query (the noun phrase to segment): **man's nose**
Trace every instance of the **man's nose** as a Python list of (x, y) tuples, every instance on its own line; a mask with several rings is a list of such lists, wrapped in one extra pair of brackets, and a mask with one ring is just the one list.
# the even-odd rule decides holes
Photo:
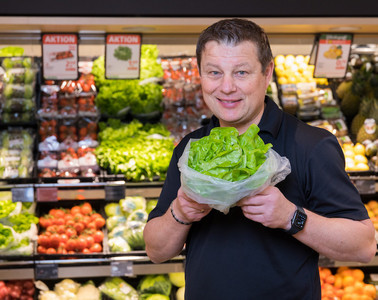
[(235, 78), (231, 75), (229, 75), (225, 74), (222, 79), (221, 86), (221, 91), (227, 94), (232, 92), (236, 91), (236, 89)]

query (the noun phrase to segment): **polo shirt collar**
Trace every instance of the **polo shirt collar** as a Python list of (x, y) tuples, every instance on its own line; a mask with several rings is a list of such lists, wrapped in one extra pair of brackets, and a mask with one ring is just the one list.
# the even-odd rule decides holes
[(279, 132), (283, 115), (282, 111), (281, 110), (273, 100), (267, 96), (265, 98), (265, 103), (266, 105), (261, 119), (258, 125), (258, 128), (259, 126), (261, 132), (268, 132), (275, 138), (276, 138)]
[[(282, 117), (282, 112), (274, 101), (266, 95), (265, 100), (266, 105), (261, 119), (258, 125), (261, 132), (267, 132), (271, 134), (275, 139), (277, 136), (281, 125)], [(219, 127), (219, 122), (218, 118), (213, 115), (210, 120), (210, 128)]]

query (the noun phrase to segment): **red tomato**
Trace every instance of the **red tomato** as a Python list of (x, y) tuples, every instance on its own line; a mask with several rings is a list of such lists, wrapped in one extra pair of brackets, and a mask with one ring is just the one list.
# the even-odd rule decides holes
[(66, 226), (69, 227), (73, 227), (75, 223), (76, 222), (72, 219), (74, 218), (71, 219), (66, 221)]
[(76, 214), (81, 212), (81, 210), (80, 206), (76, 205), (77, 206), (73, 206), (70, 211), (72, 216), (76, 215)]
[(80, 251), (81, 251), (85, 248), (87, 247), (87, 242), (85, 238), (86, 237), (80, 236), (79, 236), (76, 241), (76, 249)]
[(106, 222), (104, 218), (102, 217), (97, 217), (94, 221), (95, 224), (97, 229), (98, 229), (102, 228), (105, 224)]
[(74, 228), (79, 235), (85, 228), (85, 225), (81, 222), (77, 222), (74, 224)]
[(99, 217), (102, 217), (101, 214), (97, 213), (93, 213), (91, 216), (91, 219), (92, 221)]
[(74, 251), (76, 248), (76, 240), (74, 239), (69, 239), (66, 244), (66, 249), (69, 251)]
[(57, 228), (57, 233), (62, 234), (66, 232), (66, 226), (64, 225), (58, 225)]
[(90, 248), (89, 250), (93, 253), (97, 253), (102, 251), (102, 247), (101, 244), (97, 243), (94, 243)]
[(89, 235), (87, 237), (86, 235), (87, 247), (90, 248), (95, 242), (93, 236)]
[(50, 247), (50, 238), (47, 236), (43, 234), (42, 234), (38, 236), (38, 244), (46, 248)]
[(62, 243), (66, 243), (67, 242), (69, 238), (67, 234), (66, 233), (62, 233), (61, 235), (60, 233), (60, 240)]
[(82, 222), (85, 226), (86, 228), (87, 226), (91, 221), (91, 220), (90, 216), (86, 215), (84, 215), (82, 219)]
[(41, 217), (40, 216), (39, 222), (40, 226), (44, 228), (48, 228), (47, 227), (52, 225), (52, 221), (51, 217), (45, 216)]
[(85, 226), (89, 229), (96, 230), (97, 228), (97, 227), (94, 221), (90, 222)]
[(81, 206), (81, 213), (84, 215), (90, 215), (88, 214), (92, 213), (92, 207), (90, 203), (86, 202)]
[(104, 235), (104, 234), (101, 230), (97, 230), (92, 236), (93, 236), (95, 243), (99, 243), (103, 241)]
[(82, 251), (82, 253), (86, 254), (90, 254), (91, 252), (89, 248), (84, 248)]
[(50, 247), (55, 248), (55, 249), (58, 248), (58, 247), (60, 243), (60, 235), (57, 233), (53, 233), (50, 238), (51, 239), (50, 242)]
[(70, 238), (77, 235), (77, 234), (76, 230), (72, 227), (70, 227), (66, 229), (66, 235)]
[(40, 253), (44, 254), (45, 252), (46, 254), (46, 248), (44, 246), (40, 245), (37, 247), (37, 252)]
[(52, 248), (49, 248), (46, 250), (46, 254), (56, 254), (57, 252), (56, 253), (56, 249)]
[(66, 222), (73, 219), (73, 216), (70, 214), (66, 214), (64, 217), (65, 222)]
[(64, 218), (57, 218), (56, 216), (54, 220), (53, 218), (53, 224), (56, 225), (64, 225), (65, 223), (65, 222)]
[(52, 226), (48, 226), (46, 229), (46, 232), (54, 233), (57, 232), (57, 225), (50, 225)]

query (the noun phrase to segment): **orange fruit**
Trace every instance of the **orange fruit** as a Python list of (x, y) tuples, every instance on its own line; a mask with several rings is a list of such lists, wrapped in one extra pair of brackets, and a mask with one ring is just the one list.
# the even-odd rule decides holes
[(364, 290), (364, 285), (365, 285), (364, 283), (360, 281), (356, 281), (354, 285), (354, 292), (358, 294), (362, 295)]
[(377, 294), (376, 287), (372, 284), (365, 284), (364, 288), (363, 289), (363, 294), (366, 295), (367, 295), (373, 298), (374, 300), (376, 297), (376, 292)]
[(334, 284), (335, 282), (335, 276), (331, 274), (332, 275), (330, 275), (325, 278), (325, 282), (330, 284)]
[(345, 294), (349, 294), (350, 295), (354, 293), (354, 286), (350, 285), (352, 286), (348, 286), (344, 288), (344, 292)]
[(360, 300), (375, 300), (373, 298), (367, 295), (361, 295), (360, 298)]
[(361, 282), (363, 281), (365, 276), (363, 271), (360, 269), (353, 269), (352, 271), (352, 275), (357, 281), (361, 281)]
[(345, 275), (347, 276), (343, 277), (343, 285), (344, 287), (353, 286), (355, 282), (355, 281), (354, 277), (350, 275)]

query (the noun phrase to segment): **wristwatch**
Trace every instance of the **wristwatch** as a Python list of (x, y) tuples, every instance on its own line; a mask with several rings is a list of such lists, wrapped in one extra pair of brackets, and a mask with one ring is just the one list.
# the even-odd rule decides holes
[(291, 235), (295, 234), (303, 229), (305, 225), (306, 219), (307, 221), (307, 216), (303, 208), (298, 206), (296, 206), (296, 210), (291, 220), (291, 227), (289, 230), (285, 230), (285, 232)]

